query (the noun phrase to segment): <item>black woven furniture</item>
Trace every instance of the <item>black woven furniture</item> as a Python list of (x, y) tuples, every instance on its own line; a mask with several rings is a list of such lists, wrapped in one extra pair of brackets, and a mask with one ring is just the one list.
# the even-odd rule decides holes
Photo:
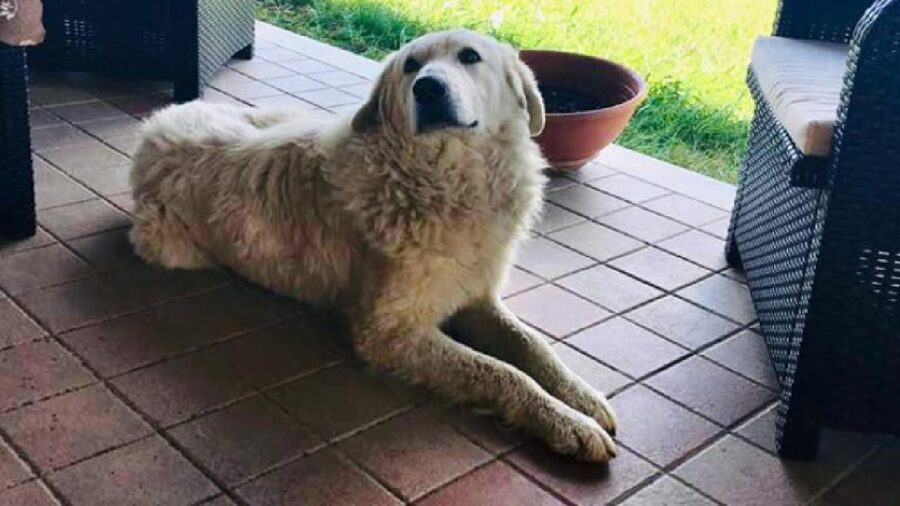
[(33, 235), (36, 229), (33, 172), (31, 154), (26, 61), (24, 49), (0, 44), (0, 239), (20, 239)]
[(254, 31), (254, 0), (44, 0), (44, 22), (47, 32), (45, 43), (34, 50), (34, 63), (58, 69), (91, 72), (174, 82), (174, 99), (179, 102), (188, 101), (199, 97), (207, 80), (231, 57), (252, 58)]
[(811, 39), (849, 43), (849, 55), (829, 157), (809, 157), (798, 150), (765, 99), (752, 69), (748, 80), (757, 105), (733, 211), (727, 253), (730, 264), (743, 267), (782, 390), (777, 423), (777, 443), (781, 456), (806, 459), (816, 454), (820, 428), (900, 434), (900, 197), (900, 0), (844, 0), (833, 2), (814, 0), (782, 0), (774, 35), (798, 39)]

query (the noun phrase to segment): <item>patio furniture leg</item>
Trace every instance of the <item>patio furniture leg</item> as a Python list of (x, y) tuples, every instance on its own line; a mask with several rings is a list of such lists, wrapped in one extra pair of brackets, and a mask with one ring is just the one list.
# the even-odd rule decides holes
[(7, 239), (21, 239), (32, 236), (36, 231), (34, 183), (31, 153), (26, 59), (24, 48), (13, 48), (0, 44), (0, 120), (0, 192), (0, 237)]
[(254, 55), (254, 46), (252, 43), (239, 50), (234, 56), (235, 59), (248, 60), (252, 59)]
[(780, 456), (789, 459), (803, 461), (812, 461), (818, 452), (821, 428), (803, 413), (796, 412), (796, 408), (790, 414), (786, 413), (787, 408), (783, 402), (779, 405), (776, 423), (776, 446)]
[(199, 79), (196, 74), (189, 74), (176, 80), (174, 83), (173, 97), (176, 103), (181, 103), (188, 102), (199, 98), (201, 94), (201, 87)]

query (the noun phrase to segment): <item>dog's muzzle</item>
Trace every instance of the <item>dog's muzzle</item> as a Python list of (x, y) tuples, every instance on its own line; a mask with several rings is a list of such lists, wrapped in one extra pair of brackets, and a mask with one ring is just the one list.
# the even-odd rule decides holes
[(477, 121), (470, 124), (464, 124), (458, 117), (456, 109), (451, 100), (446, 84), (439, 78), (432, 76), (424, 76), (419, 78), (414, 82), (412, 90), (416, 105), (416, 112), (417, 130), (421, 132), (444, 128), (471, 128), (477, 126)]

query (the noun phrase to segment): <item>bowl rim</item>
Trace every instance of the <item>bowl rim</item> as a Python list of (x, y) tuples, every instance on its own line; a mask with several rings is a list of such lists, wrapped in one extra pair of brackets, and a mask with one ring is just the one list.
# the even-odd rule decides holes
[[(602, 112), (616, 111), (620, 109), (624, 109), (639, 104), (646, 98), (648, 91), (647, 83), (643, 77), (636, 71), (622, 64), (603, 58), (591, 55), (581, 53), (548, 49), (521, 49), (518, 54), (544, 54), (568, 57), (575, 57), (592, 60), (605, 64), (617, 67), (632, 78), (638, 85), (638, 89), (633, 97), (625, 101), (612, 106), (583, 111), (569, 112), (545, 112), (545, 116), (552, 117), (559, 117), (578, 118), (592, 116)], [(527, 62), (522, 62), (527, 66)]]

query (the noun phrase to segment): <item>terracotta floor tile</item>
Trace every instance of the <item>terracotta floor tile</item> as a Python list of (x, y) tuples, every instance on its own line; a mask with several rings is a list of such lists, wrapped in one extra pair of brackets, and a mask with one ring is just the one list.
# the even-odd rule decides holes
[(92, 138), (80, 130), (71, 125), (63, 123), (58, 125), (37, 129), (32, 132), (31, 141), (32, 149), (39, 152), (43, 150), (54, 149), (92, 141)]
[(191, 348), (225, 338), (229, 335), (275, 321), (277, 314), (240, 289), (226, 287), (193, 297), (155, 306), (143, 311), (60, 335), (62, 339), (104, 376), (113, 376)]
[(716, 436), (721, 430), (717, 426), (641, 385), (636, 385), (619, 394), (612, 400), (618, 419), (617, 439), (632, 449), (661, 467), (665, 467)]
[(0, 504), (7, 506), (59, 506), (59, 502), (55, 499), (45, 485), (37, 481), (32, 481), (5, 491), (0, 491)]
[(42, 226), (55, 235), (63, 239), (72, 239), (112, 229), (126, 227), (131, 222), (127, 216), (105, 202), (98, 200), (92, 200), (44, 210), (38, 213), (38, 220)]
[(232, 65), (233, 68), (246, 75), (258, 80), (265, 80), (273, 78), (284, 77), (294, 75), (294, 72), (288, 70), (284, 67), (271, 63), (260, 60), (248, 60)]
[(251, 332), (246, 335), (230, 341), (216, 348), (215, 352), (224, 358), (234, 372), (252, 384), (260, 388), (264, 388), (339, 362), (344, 358), (339, 349), (338, 336), (332, 335), (317, 322), (308, 317), (303, 316), (289, 322)]
[(665, 189), (624, 174), (618, 174), (589, 183), (591, 186), (631, 202), (638, 203), (653, 199), (669, 193), (669, 191)]
[(202, 503), (198, 506), (236, 506), (236, 503), (227, 496), (223, 495)]
[(81, 185), (40, 159), (36, 158), (33, 164), (36, 206), (37, 210), (94, 199), (95, 195), (90, 192)]
[(691, 283), (711, 273), (709, 271), (665, 252), (651, 247), (614, 260), (611, 265), (651, 284), (666, 290), (672, 290)]
[(13, 450), (0, 439), (0, 491), (10, 488), (31, 478), (32, 474), (25, 464), (13, 451)]
[(533, 230), (540, 233), (548, 233), (557, 230), (585, 221), (583, 217), (573, 213), (557, 205), (550, 203), (546, 203), (543, 207), (541, 216), (538, 222), (533, 226)]
[(691, 349), (697, 349), (737, 329), (737, 325), (696, 306), (675, 297), (669, 296), (638, 308), (626, 314), (625, 317), (657, 332)]
[(713, 270), (723, 270), (727, 265), (724, 252), (725, 244), (722, 240), (705, 233), (696, 230), (692, 230), (666, 240), (657, 245), (667, 251)]
[(773, 454), (777, 453), (775, 441), (775, 430), (777, 403), (763, 411), (746, 422), (735, 431), (739, 435), (744, 438), (765, 449)]
[(704, 355), (724, 366), (738, 372), (751, 379), (770, 388), (777, 390), (779, 387), (765, 340), (760, 334), (750, 331), (744, 331), (705, 351)]
[(291, 464), (239, 488), (237, 493), (251, 504), (262, 506), (302, 505), (307, 506), (398, 506), (403, 503), (388, 492), (374, 480), (349, 463), (330, 449), (325, 449)]
[(140, 410), (162, 426), (169, 426), (202, 414), (248, 395), (253, 389), (247, 381), (235, 374), (229, 363), (209, 349), (205, 349), (114, 378), (113, 384)]
[(119, 116), (125, 116), (125, 113), (121, 110), (111, 106), (107, 103), (99, 100), (91, 101), (74, 104), (50, 107), (50, 111), (68, 121), (76, 124)]
[[(76, 169), (69, 172), (70, 176), (82, 184), (95, 192), (105, 196), (120, 194), (131, 190), (130, 178), (130, 167), (126, 165), (110, 167), (92, 167), (84, 169)], [(109, 142), (116, 142), (121, 138), (116, 138)]]
[(730, 218), (726, 218), (719, 220), (701, 227), (704, 231), (710, 234), (723, 240), (727, 239), (727, 233), (730, 221)]
[(628, 377), (610, 368), (564, 342), (553, 344), (553, 349), (559, 358), (577, 375), (595, 389), (606, 394), (610, 394), (619, 390), (631, 382)]
[(319, 440), (297, 422), (269, 401), (257, 397), (239, 403), (170, 429), (169, 433), (208, 469), (227, 484), (232, 485), (257, 475), (281, 462), (297, 457), (319, 444)]
[(559, 280), (558, 284), (614, 312), (622, 312), (664, 294), (661, 291), (629, 276), (605, 266), (598, 266), (593, 268), (576, 273)]
[(0, 298), (0, 330), (0, 350), (16, 344), (34, 340), (43, 337), (45, 333), (36, 322), (35, 322), (16, 305), (8, 299)]
[(616, 231), (591, 222), (587, 222), (550, 234), (550, 238), (588, 256), (601, 261), (605, 261), (610, 259), (638, 249), (644, 246), (641, 242), (626, 236)]
[(570, 250), (544, 238), (526, 240), (519, 249), (517, 256), (516, 265), (530, 272), (547, 279), (552, 279), (575, 271), (594, 264), (594, 260)]
[(414, 500), (483, 464), (492, 458), (490, 454), (479, 448), (450, 427), (431, 416), (427, 410), (416, 410), (404, 414), (354, 436), (340, 444), (341, 451), (391, 487), (396, 490), (407, 500)]
[(284, 67), (301, 74), (312, 75), (319, 73), (338, 70), (334, 67), (312, 59), (307, 59), (305, 60), (279, 63)]
[(121, 210), (129, 214), (133, 214), (134, 204), (133, 199), (130, 193), (126, 193), (109, 197), (109, 200)]
[(687, 351), (621, 318), (615, 318), (596, 326), (592, 327), (569, 338), (566, 342), (605, 363), (635, 378), (639, 378), (672, 362), (686, 355)]
[(160, 438), (151, 437), (71, 466), (49, 476), (50, 481), (72, 504), (96, 506), (146, 505), (161, 506), (190, 504), (217, 494), (219, 490), (185, 459)]
[(546, 285), (525, 292), (507, 299), (506, 304), (520, 319), (554, 337), (560, 338), (572, 332), (579, 330), (610, 316), (609, 312), (562, 289), (551, 285)]
[(543, 280), (517, 267), (513, 267), (510, 271), (504, 284), (501, 291), (501, 295), (505, 298), (538, 286), (543, 283)]
[(756, 319), (756, 315), (748, 288), (744, 285), (721, 275), (716, 275), (681, 290), (678, 295), (741, 323), (749, 323)]
[(90, 276), (96, 272), (84, 262), (58, 243), (46, 247), (28, 250), (20, 253), (0, 257), (0, 286), (10, 294), (18, 295), (37, 290), (45, 286), (61, 284), (68, 281)]
[(423, 506), (457, 506), (461, 505), (478, 506), (562, 506), (563, 503), (512, 468), (507, 464), (498, 461), (481, 468), (432, 494), (417, 503)]
[[(844, 473), (865, 457), (888, 442), (888, 437), (881, 435), (856, 433), (828, 430), (823, 430), (818, 456), (813, 462), (781, 461), (789, 466), (792, 473), (800, 473), (813, 482), (824, 485), (832, 482), (839, 474)], [(774, 455), (776, 454), (775, 441), (775, 406), (773, 405), (734, 431), (740, 436), (761, 447)], [(895, 461), (900, 465), (900, 460)]]
[(0, 239), (0, 256), (4, 256), (15, 253), (52, 244), (57, 241), (48, 234), (42, 228), (38, 227), (35, 235), (27, 239), (11, 241), (4, 239)]
[(305, 56), (292, 50), (280, 47), (272, 47), (274, 48), (258, 49), (256, 51), (256, 56), (272, 62), (285, 62), (303, 60), (307, 59)]
[(95, 381), (90, 373), (79, 364), (77, 360), (58, 344), (52, 341), (43, 340), (20, 344), (0, 353), (0, 412), (71, 389), (86, 385)]
[(655, 474), (655, 468), (625, 448), (618, 446), (618, 456), (607, 464), (589, 464), (577, 462), (570, 458), (555, 454), (540, 444), (532, 443), (510, 455), (508, 459), (517, 467), (557, 493), (578, 506), (603, 506), (632, 489)]
[(739, 376), (705, 359), (694, 356), (650, 378), (647, 383), (680, 403), (697, 411), (723, 425), (728, 426), (758, 409), (768, 402), (774, 399), (774, 393)]
[(635, 205), (598, 218), (598, 222), (612, 228), (651, 243), (656, 242), (674, 236), (687, 230), (684, 225), (645, 210)]
[(110, 99), (109, 103), (134, 116), (143, 117), (172, 103), (172, 96), (161, 93), (153, 92)]
[(59, 333), (78, 327), (87, 325), (161, 301), (202, 291), (223, 284), (225, 277), (221, 271), (184, 271), (164, 270), (142, 266), (89, 278), (27, 294), (21, 298), (22, 305), (53, 331)]
[(349, 365), (340, 365), (319, 372), (296, 381), (271, 393), (276, 402), (313, 429), (315, 433), (327, 439), (333, 439), (359, 429), (387, 416), (411, 406), (415, 399), (409, 392), (395, 386), (393, 382), (385, 382), (371, 374), (364, 373)]
[(121, 117), (108, 118), (81, 124), (80, 128), (97, 137), (103, 140), (108, 140), (137, 135), (141, 123), (137, 120), (130, 116), (119, 116)]
[(105, 141), (123, 155), (130, 156), (133, 154), (139, 143), (140, 137), (135, 135), (134, 136), (120, 137), (109, 139)]
[(358, 97), (334, 88), (326, 88), (326, 89), (302, 92), (297, 94), (298, 97), (317, 106), (325, 108), (348, 104), (356, 103), (360, 101)]
[(897, 470), (900, 466), (900, 446), (895, 442), (871, 457), (817, 501), (813, 506), (850, 506), (855, 505), (888, 506), (895, 506), (900, 496), (900, 480), (897, 480)]
[(295, 75), (293, 76), (269, 80), (268, 84), (288, 93), (297, 93), (328, 88), (328, 85), (315, 79), (304, 76)]
[(527, 439), (527, 435), (521, 430), (502, 426), (498, 418), (488, 414), (478, 414), (474, 409), (452, 403), (448, 401), (439, 401), (427, 406), (436, 418), (442, 422), (452, 426), (482, 448), (493, 454), (497, 455), (504, 453), (521, 444)]
[(552, 174), (548, 174), (548, 178), (544, 187), (544, 194), (547, 196), (552, 193), (563, 189), (575, 187), (578, 183), (568, 178)]
[(106, 450), (135, 440), (150, 433), (151, 429), (133, 412), (116, 398), (104, 387), (96, 385), (59, 396), (0, 415), (0, 427), (7, 432), (18, 447), (23, 449), (31, 460), (43, 471), (56, 469)]
[(128, 238), (128, 229), (118, 229), (68, 241), (68, 245), (96, 269), (102, 271), (107, 271), (140, 265), (144, 262), (134, 253), (133, 248)]
[(611, 195), (605, 194), (589, 187), (580, 185), (548, 193), (547, 200), (557, 205), (589, 218), (594, 218), (608, 214), (627, 207), (628, 203)]
[(630, 497), (620, 505), (624, 506), (715, 506), (716, 503), (687, 486), (668, 476), (657, 481)]
[(368, 82), (365, 79), (340, 69), (335, 71), (331, 71), (318, 73), (315, 74), (315, 79), (333, 87), (341, 87), (359, 84)]
[(96, 142), (81, 144), (64, 148), (44, 151), (40, 156), (46, 159), (65, 173), (70, 173), (77, 171), (121, 166), (128, 163), (128, 159), (101, 143)]
[(614, 175), (619, 174), (619, 172), (609, 166), (603, 165), (595, 160), (590, 162), (577, 171), (564, 173), (565, 177), (569, 178), (576, 181), (587, 182)]
[(813, 483), (807, 478), (791, 470), (790, 466), (773, 456), (732, 436), (727, 436), (678, 468), (674, 472), (677, 476), (725, 504), (739, 506), (773, 505), (786, 506), (802, 504), (820, 489), (820, 485)]
[(651, 210), (683, 223), (696, 227), (704, 225), (729, 216), (726, 212), (717, 208), (708, 205), (678, 194), (673, 194), (644, 203), (643, 207)]

